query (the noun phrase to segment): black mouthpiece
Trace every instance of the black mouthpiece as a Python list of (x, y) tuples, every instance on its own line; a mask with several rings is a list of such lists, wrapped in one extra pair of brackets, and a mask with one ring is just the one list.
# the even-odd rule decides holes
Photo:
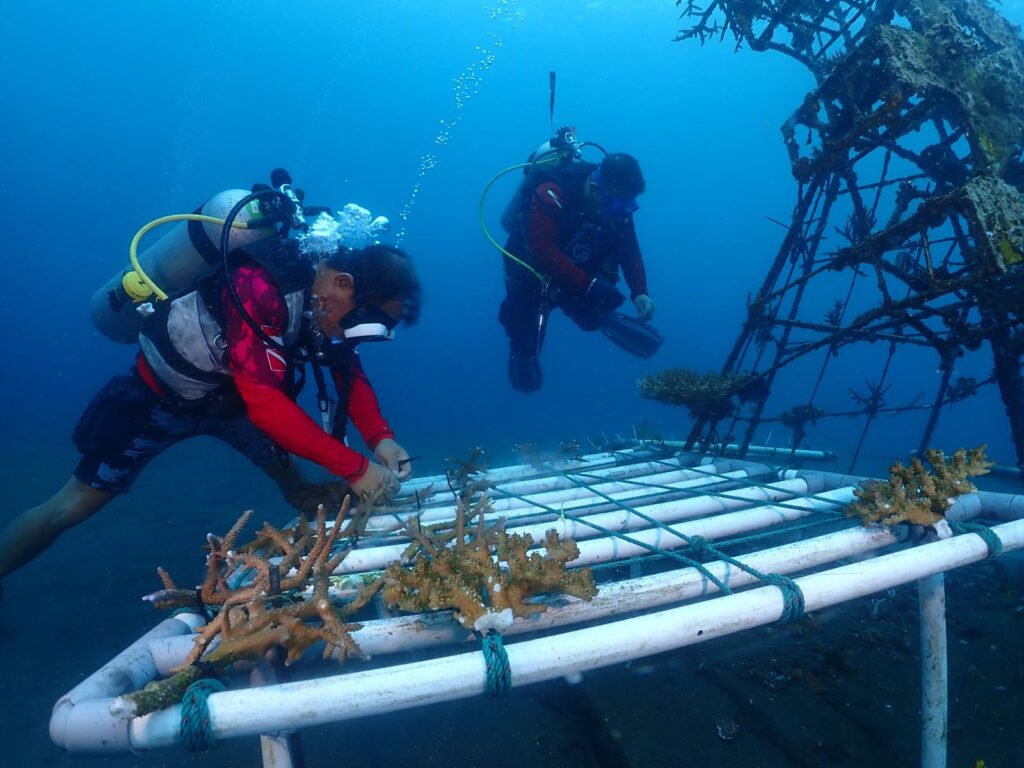
[(284, 185), (292, 183), (292, 178), (288, 171), (282, 168), (276, 168), (271, 173), (270, 177), (272, 186), (278, 189)]

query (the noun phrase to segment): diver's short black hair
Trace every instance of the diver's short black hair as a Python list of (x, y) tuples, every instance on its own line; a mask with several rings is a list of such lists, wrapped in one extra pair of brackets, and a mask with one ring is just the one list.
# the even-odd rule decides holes
[(636, 197), (645, 191), (645, 181), (638, 162), (633, 156), (626, 153), (617, 152), (606, 155), (600, 163), (600, 172), (602, 180), (613, 193), (629, 197)]
[(402, 321), (408, 325), (414, 325), (419, 319), (422, 299), (421, 285), (410, 257), (401, 249), (393, 246), (374, 244), (361, 249), (352, 249), (342, 246), (320, 261), (332, 270), (353, 274), (358, 300), (372, 306), (379, 306), (398, 297), (404, 301)]

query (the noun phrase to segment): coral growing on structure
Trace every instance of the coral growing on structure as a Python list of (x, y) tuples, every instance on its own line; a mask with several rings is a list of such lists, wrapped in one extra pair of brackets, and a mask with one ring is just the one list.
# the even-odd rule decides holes
[(534, 544), (532, 536), (506, 533), (503, 518), (487, 525), (483, 514), (490, 509), (490, 501), (483, 496), (471, 503), (475, 490), (471, 485), (458, 497), (454, 522), (424, 527), (416, 519), (407, 524), (406, 532), (413, 540), (403, 555), (402, 561), (412, 559), (408, 568), (399, 561), (388, 567), (382, 597), (386, 603), (407, 611), (454, 609), (461, 625), (480, 631), (506, 628), (517, 617), (543, 612), (547, 606), (526, 599), (541, 593), (565, 593), (588, 601), (597, 593), (589, 568), (567, 571), (565, 564), (579, 556), (578, 548), (573, 540), (560, 540), (553, 528), (545, 537), (545, 554), (527, 552)]
[(206, 578), (199, 589), (179, 589), (165, 571), (158, 569), (165, 588), (144, 598), (160, 608), (200, 607), (215, 614), (196, 636), (194, 647), (174, 677), (150, 683), (143, 690), (119, 698), (112, 710), (125, 717), (137, 716), (177, 703), (190, 683), (199, 678), (222, 673), (231, 664), (241, 660), (260, 660), (272, 647), (281, 646), (287, 653), (285, 664), (290, 664), (316, 643), (324, 642), (324, 659), (336, 651), (341, 663), (350, 655), (363, 655), (350, 634), (361, 626), (347, 623), (345, 619), (367, 603), (383, 585), (379, 581), (363, 587), (355, 600), (338, 605), (329, 595), (330, 575), (351, 550), (349, 545), (335, 552), (338, 542), (358, 536), (362, 522), (358, 516), (348, 519), (349, 501), (347, 497), (332, 525), (328, 525), (322, 505), (312, 526), (303, 518), (290, 530), (282, 530), (265, 523), (258, 535), (256, 546), (247, 551), (235, 550), (235, 541), (253, 513), (245, 512), (223, 538), (208, 534), (209, 552)]
[(450, 464), (445, 474), (450, 488), (454, 492), (458, 492), (469, 484), (478, 482), (479, 477), (486, 472), (488, 464), (486, 453), (483, 448), (478, 446), (471, 449), (468, 459), (461, 459), (450, 457), (445, 460)]
[(693, 418), (716, 420), (730, 416), (736, 408), (732, 398), (740, 394), (751, 382), (751, 377), (745, 374), (730, 372), (723, 373), (713, 372), (701, 374), (689, 369), (671, 368), (655, 374), (648, 374), (638, 381), (637, 385), (640, 396), (671, 405), (684, 405)]
[(872, 523), (891, 525), (905, 522), (926, 526), (933, 525), (942, 519), (956, 496), (977, 490), (968, 478), (987, 473), (992, 465), (985, 457), (985, 445), (970, 450), (960, 449), (948, 460), (942, 451), (933, 449), (926, 451), (926, 458), (931, 467), (930, 472), (918, 458), (912, 459), (908, 467), (898, 462), (891, 467), (888, 481), (869, 480), (853, 492), (858, 498), (843, 510), (847, 516), (860, 518), (865, 525)]

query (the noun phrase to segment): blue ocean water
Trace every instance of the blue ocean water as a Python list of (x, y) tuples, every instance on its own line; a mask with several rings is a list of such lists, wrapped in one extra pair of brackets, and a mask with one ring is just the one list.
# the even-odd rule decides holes
[[(59, 0), (44, 5), (0, 3), (0, 142), (5, 160), (0, 189), (6, 234), (2, 255), (7, 283), (0, 314), (9, 341), (0, 394), (7, 407), (0, 439), (3, 521), (43, 499), (67, 479), (76, 460), (69, 433), (84, 405), (109, 377), (129, 366), (135, 350), (108, 342), (93, 329), (87, 313), (91, 293), (127, 260), (127, 244), (138, 227), (158, 215), (190, 211), (219, 189), (265, 181), (271, 168), (286, 166), (312, 202), (335, 206), (354, 201), (389, 217), (419, 267), (426, 298), (422, 323), (363, 355), (388, 419), (425, 473), (439, 471), (447, 459), (480, 444), (498, 464), (512, 461), (515, 442), (553, 447), (563, 440), (629, 432), (644, 420), (680, 438), (688, 425), (682, 413), (638, 398), (634, 382), (645, 373), (675, 364), (705, 370), (719, 367), (783, 234), (767, 217), (788, 221), (796, 193), (779, 128), (813, 84), (803, 67), (780, 56), (733, 51), (731, 43), (674, 43), (679, 9), (669, 0), (546, 2), (538, 0), (348, 3), (120, 2), (101, 5)], [(0, 730), (22, 765), (70, 765), (47, 741), (45, 724), (52, 701), (151, 624), (155, 617), (133, 601), (153, 587), (155, 565), (197, 570), (205, 530), (224, 528), (243, 507), (282, 519), (288, 511), (262, 476), (220, 445), (201, 441), (174, 449), (152, 466), (135, 489), (5, 583), (0, 643), (19, 685), (8, 687)], [(636, 361), (556, 315), (544, 350), (545, 388), (537, 395), (512, 393), (505, 376), (506, 342), (496, 318), (502, 290), (500, 257), (481, 236), (476, 213), (481, 191), (495, 173), (521, 160), (549, 136), (548, 72), (558, 71), (555, 122), (575, 124), (581, 137), (638, 157), (648, 182), (636, 220), (665, 345), (653, 362)], [(1001, 404), (992, 392), (944, 420), (934, 442), (949, 449), (988, 441), (993, 457), (1014, 463)], [(888, 458), (913, 449), (921, 419), (881, 421), (865, 450)], [(815, 446), (850, 451), (857, 429), (838, 422), (814, 433)], [(915, 363), (898, 371), (896, 390), (934, 392), (936, 380)], [(514, 175), (496, 186), (485, 207), (492, 230), (515, 183)], [(882, 352), (867, 349), (852, 367), (873, 379)], [(1001, 7), (1016, 22), (1024, 21), (1024, 7), (1017, 3)], [(833, 382), (843, 395), (858, 380)], [(179, 764), (156, 755), (144, 764)]]

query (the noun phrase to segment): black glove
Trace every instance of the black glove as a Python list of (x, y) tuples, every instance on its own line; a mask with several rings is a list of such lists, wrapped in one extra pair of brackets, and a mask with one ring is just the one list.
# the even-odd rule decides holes
[(601, 278), (594, 278), (590, 284), (585, 295), (586, 301), (601, 311), (606, 312), (614, 311), (626, 301), (624, 295), (610, 282)]

